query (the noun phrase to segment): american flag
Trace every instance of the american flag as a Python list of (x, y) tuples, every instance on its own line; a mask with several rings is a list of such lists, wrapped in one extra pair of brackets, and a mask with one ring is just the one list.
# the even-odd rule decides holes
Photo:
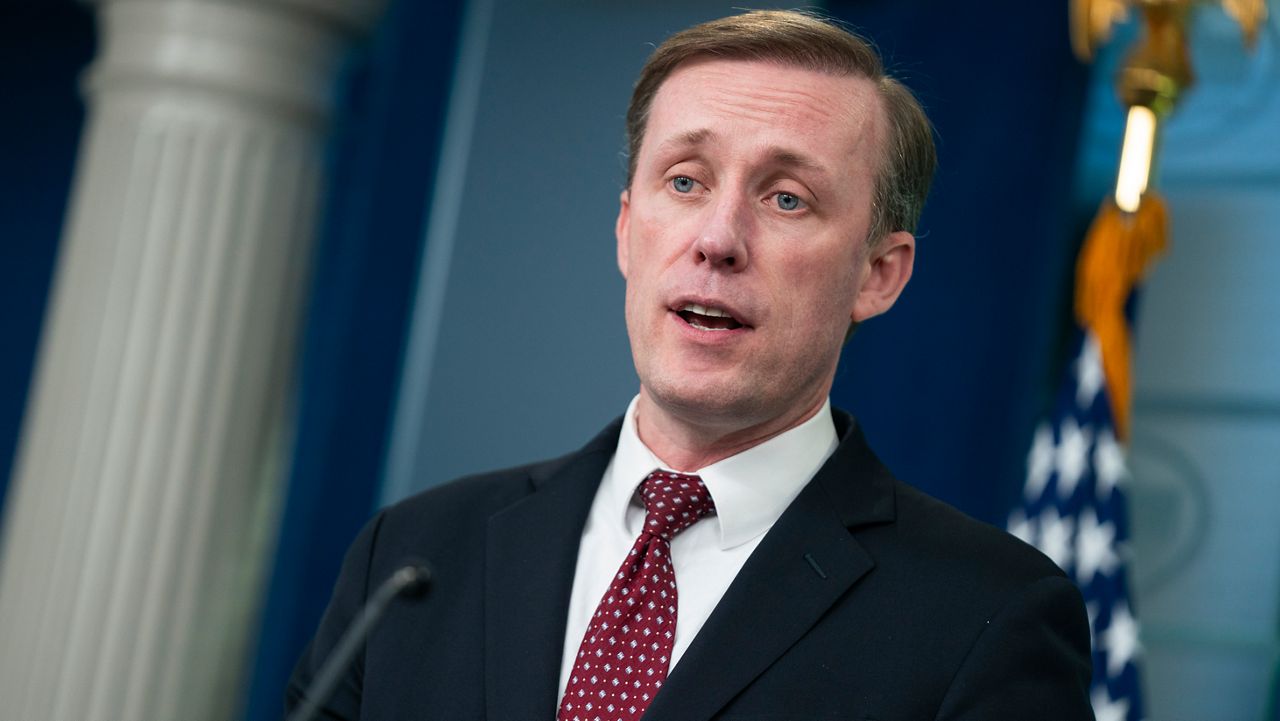
[(1010, 515), (1009, 531), (1044, 552), (1075, 580), (1083, 595), (1091, 624), (1093, 673), (1092, 702), (1097, 721), (1142, 721), (1144, 715), (1138, 666), (1140, 650), (1138, 626), (1130, 599), (1127, 575), (1128, 519), (1123, 483), (1127, 477), (1124, 449), (1116, 437), (1099, 344), (1092, 333), (1077, 330), (1072, 363), (1068, 366), (1051, 415), (1037, 427), (1028, 460), (1027, 477), (1021, 506)]

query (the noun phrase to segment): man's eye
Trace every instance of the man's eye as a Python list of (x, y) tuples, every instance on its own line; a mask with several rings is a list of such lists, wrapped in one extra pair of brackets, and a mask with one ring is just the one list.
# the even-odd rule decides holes
[(802, 204), (801, 200), (796, 196), (792, 194), (784, 192), (780, 192), (775, 195), (777, 204), (780, 209), (789, 211), (799, 209)]
[(694, 188), (694, 182), (691, 178), (684, 176), (676, 176), (671, 182), (673, 189), (680, 193), (690, 193)]

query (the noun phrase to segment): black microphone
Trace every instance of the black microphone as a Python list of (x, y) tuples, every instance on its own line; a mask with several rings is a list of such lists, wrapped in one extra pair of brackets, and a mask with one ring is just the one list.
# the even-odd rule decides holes
[(303, 694), (302, 703), (293, 713), (288, 716), (287, 721), (309, 721), (315, 717), (322, 703), (330, 697), (340, 680), (343, 672), (351, 662), (372, 629), (380, 619), (391, 601), (400, 596), (416, 599), (424, 597), (429, 589), (432, 574), (428, 566), (420, 561), (412, 560), (396, 570), (374, 593), (362, 608), (330, 654), (321, 669)]

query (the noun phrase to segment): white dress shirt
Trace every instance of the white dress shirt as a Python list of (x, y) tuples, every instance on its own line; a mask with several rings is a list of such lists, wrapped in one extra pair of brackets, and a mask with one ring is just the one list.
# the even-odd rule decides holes
[[(752, 552), (780, 515), (835, 450), (838, 442), (828, 400), (820, 411), (800, 425), (751, 448), (696, 471), (708, 488), (716, 507), (716, 515), (696, 523), (673, 539), (671, 552), (678, 588), (677, 622), (670, 668), (675, 666)], [(604, 473), (582, 535), (569, 607), (558, 695), (561, 699), (592, 615), (642, 529), (645, 510), (636, 490), (650, 472), (660, 469), (676, 470), (655, 456), (638, 436), (635, 422), (636, 398), (628, 406), (615, 453)]]

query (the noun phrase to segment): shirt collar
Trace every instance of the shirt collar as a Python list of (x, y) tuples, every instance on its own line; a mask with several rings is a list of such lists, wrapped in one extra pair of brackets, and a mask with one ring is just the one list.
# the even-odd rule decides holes
[[(715, 503), (721, 549), (730, 549), (767, 531), (839, 445), (828, 399), (819, 412), (801, 424), (762, 443), (696, 471), (706, 485)], [(639, 438), (635, 422), (637, 395), (627, 408), (614, 457), (606, 472), (601, 491), (610, 510), (625, 528), (627, 508), (634, 502), (639, 504), (635, 491), (652, 470), (672, 468), (655, 455)]]

